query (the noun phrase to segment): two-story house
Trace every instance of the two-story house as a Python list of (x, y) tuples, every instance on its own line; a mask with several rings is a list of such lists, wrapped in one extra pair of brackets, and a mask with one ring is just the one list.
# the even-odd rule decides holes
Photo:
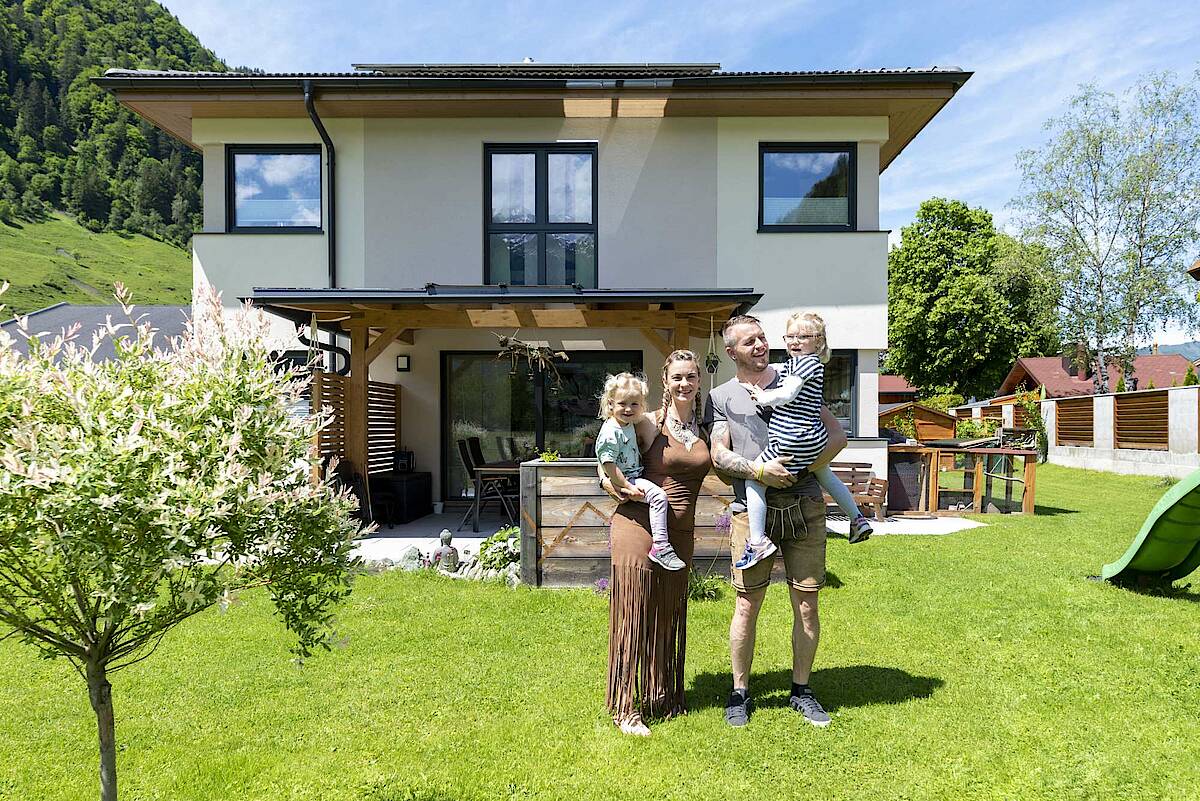
[[(878, 355), (887, 345), (887, 232), (879, 229), (879, 176), (971, 75), (957, 68), (781, 72), (722, 72), (717, 64), (523, 64), (507, 65), (355, 65), (355, 72), (335, 74), (233, 74), (111, 70), (96, 81), (127, 107), (202, 153), (204, 229), (193, 238), (195, 280), (215, 286), (230, 307), (247, 298), (278, 314), (288, 338), (311, 320), (349, 354), (344, 453), (359, 466), (368, 462), (367, 379), (401, 386), (400, 440), (435, 477), (434, 497), (462, 498), (468, 485), (455, 445), (463, 437), (478, 435), (490, 459), (535, 445), (584, 456), (596, 427), (594, 401), (606, 372), (644, 369), (657, 393), (657, 366), (674, 346), (718, 354), (719, 366), (704, 388), (733, 374), (720, 343), (720, 324), (734, 312), (752, 309), (779, 348), (788, 314), (802, 308), (824, 315), (834, 356), (827, 369), (825, 397), (850, 434), (850, 457), (886, 471), (886, 445), (877, 437)], [(556, 375), (497, 358), (498, 335), (516, 335), (569, 354)]]

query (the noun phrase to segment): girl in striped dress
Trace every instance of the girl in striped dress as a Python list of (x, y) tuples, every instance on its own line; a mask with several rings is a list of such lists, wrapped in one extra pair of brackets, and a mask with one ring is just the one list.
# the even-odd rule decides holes
[[(830, 356), (823, 318), (813, 313), (794, 313), (787, 322), (787, 339), (799, 342), (800, 354), (790, 353), (787, 362), (774, 366), (781, 378), (779, 386), (773, 389), (763, 389), (752, 384), (742, 384), (758, 404), (773, 409), (768, 422), (768, 445), (753, 465), (759, 470), (766, 461), (781, 456), (792, 457), (786, 466), (794, 474), (806, 467), (851, 520), (850, 543), (866, 541), (873, 530), (855, 503), (850, 492), (827, 465), (815, 469), (810, 468), (828, 442), (828, 434), (821, 420), (823, 397), (824, 367)], [(758, 480), (746, 480), (749, 538), (742, 556), (733, 564), (736, 569), (747, 569), (778, 550), (766, 534), (766, 486)]]

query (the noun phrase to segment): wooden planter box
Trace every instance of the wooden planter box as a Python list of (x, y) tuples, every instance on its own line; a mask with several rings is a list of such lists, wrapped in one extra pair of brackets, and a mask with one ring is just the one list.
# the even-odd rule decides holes
[[(599, 487), (595, 459), (578, 458), (551, 462), (529, 461), (521, 465), (520, 485), (521, 569), (522, 581), (528, 585), (549, 587), (588, 586), (610, 575), (609, 521), (617, 504)], [(728, 533), (717, 532), (716, 522), (733, 498), (732, 489), (711, 473), (705, 480), (698, 499), (695, 525), (696, 545), (694, 567), (702, 573), (711, 572), (729, 576), (730, 564)]]

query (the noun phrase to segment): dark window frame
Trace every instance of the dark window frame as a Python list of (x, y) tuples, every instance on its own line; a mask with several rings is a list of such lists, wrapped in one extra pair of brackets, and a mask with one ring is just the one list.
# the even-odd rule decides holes
[[(846, 418), (838, 418), (840, 422), (844, 422), (845, 434), (851, 438), (856, 437), (859, 426), (859, 395), (860, 391), (859, 354), (857, 349), (845, 348), (831, 349), (831, 357), (848, 357), (851, 380), (850, 395), (850, 416)], [(771, 363), (780, 363), (786, 358), (788, 353), (786, 349), (771, 348), (768, 357)], [(823, 398), (823, 406), (828, 407)]]
[[(225, 147), (225, 187), (226, 221), (225, 229), (227, 233), (324, 234), (325, 205), (324, 186), (323, 149), (320, 144), (255, 145), (229, 144)], [(238, 226), (236, 220), (236, 183), (235, 156), (244, 154), (257, 155), (317, 155), (321, 162), (318, 172), (321, 222), (318, 226)]]
[[(758, 157), (758, 206), (757, 229), (759, 233), (851, 232), (857, 231), (857, 142), (760, 142)], [(769, 153), (800, 153), (829, 152), (835, 150), (844, 150), (848, 152), (849, 160), (848, 193), (848, 223), (844, 225), (800, 224), (765, 224), (763, 215), (764, 209), (764, 156)]]
[[(595, 285), (586, 288), (597, 288), (600, 284), (598, 220), (599, 205), (598, 142), (565, 142), (561, 143), (483, 143), (483, 284), (488, 285), (499, 285), (491, 279), (490, 236), (496, 234), (521, 233), (537, 235), (537, 283), (526, 282), (523, 286), (547, 286), (547, 234), (592, 234), (594, 243), (593, 250), (596, 275)], [(588, 153), (592, 159), (592, 220), (590, 224), (574, 223), (552, 223), (548, 222), (549, 208), (548, 157), (549, 153)], [(492, 183), (492, 154), (535, 154), (535, 223), (495, 223), (491, 221)]]
[[(459, 458), (451, 442), (451, 422), (449, 412), (449, 387), (450, 359), (457, 356), (475, 356), (495, 358), (495, 350), (439, 350), (439, 417), (440, 493), (444, 502), (458, 502), (464, 499), (448, 496), (451, 460)], [(545, 394), (547, 390), (545, 372), (534, 366), (534, 384), (535, 446), (540, 450), (545, 447)], [(628, 358), (631, 364), (641, 362), (641, 368), (633, 372), (640, 374), (644, 372), (645, 354), (643, 350), (631, 349), (613, 350), (590, 350), (568, 351), (569, 356), (585, 353), (598, 353), (618, 359)]]

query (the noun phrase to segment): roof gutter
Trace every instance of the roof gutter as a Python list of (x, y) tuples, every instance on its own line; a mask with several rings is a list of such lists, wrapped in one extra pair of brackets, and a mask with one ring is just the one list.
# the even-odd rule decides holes
[[(139, 75), (118, 73), (90, 78), (92, 83), (110, 90), (147, 90), (168, 89), (178, 91), (242, 90), (265, 92), (279, 91), (285, 92), (310, 83), (323, 88), (343, 91), (416, 90), (497, 90), (530, 89), (565, 90), (569, 83), (587, 80), (617, 80), (616, 76), (544, 78), (512, 77), (411, 77), (372, 75), (267, 76), (252, 74), (221, 74)], [(778, 88), (842, 87), (877, 87), (950, 84), (956, 88), (972, 77), (973, 72), (944, 70), (924, 72), (801, 74), (797, 75), (739, 74), (704, 76), (679, 75), (650, 77), (627, 76), (621, 79), (627, 87), (639, 88), (639, 82), (659, 81), (672, 84), (676, 87), (715, 88), (762, 86)]]
[(303, 85), (305, 107), (326, 148), (327, 158), (328, 208), (327, 235), (328, 254), (327, 259), (329, 288), (338, 287), (336, 264), (336, 194), (335, 147), (315, 108), (314, 99), (314, 85), (312, 80), (304, 80)]

